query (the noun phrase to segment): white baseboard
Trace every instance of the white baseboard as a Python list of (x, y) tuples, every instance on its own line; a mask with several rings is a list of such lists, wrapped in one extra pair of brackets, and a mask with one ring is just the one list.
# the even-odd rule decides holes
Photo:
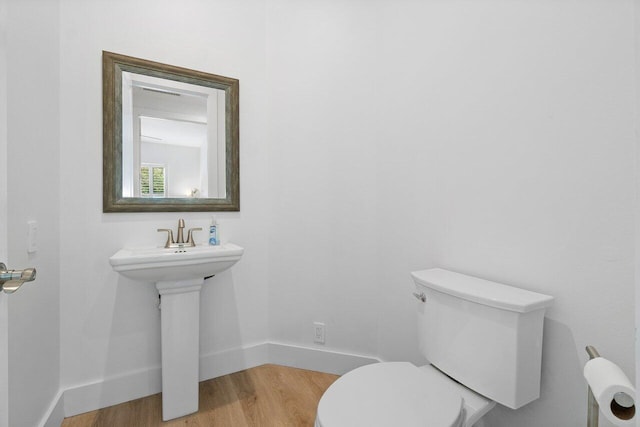
[[(357, 367), (381, 361), (377, 357), (352, 354), (315, 348), (311, 348), (282, 343), (266, 342), (206, 355), (200, 357), (200, 381), (214, 378), (269, 363), (336, 374), (343, 374)], [(129, 401), (161, 392), (161, 371), (160, 366), (117, 376), (92, 383), (75, 386), (59, 393), (58, 401), (54, 403), (46, 422), (41, 425), (45, 427), (59, 427), (63, 418)]]
[(114, 405), (138, 398), (155, 394), (161, 392), (161, 370), (159, 366), (139, 371), (121, 375), (103, 380), (70, 388), (64, 391), (64, 412), (66, 417)]
[(290, 344), (276, 343), (268, 343), (269, 349), (269, 363), (341, 375), (363, 365), (381, 362), (377, 357), (353, 354), (316, 348), (303, 347)]
[(268, 343), (257, 343), (246, 347), (231, 349), (220, 352), (207, 354), (200, 357), (200, 374), (199, 372), (200, 381), (203, 381), (258, 366), (269, 362)]
[(60, 427), (65, 417), (64, 404), (64, 393), (61, 389), (55, 397), (52, 402), (48, 410), (43, 418), (39, 424), (40, 427)]

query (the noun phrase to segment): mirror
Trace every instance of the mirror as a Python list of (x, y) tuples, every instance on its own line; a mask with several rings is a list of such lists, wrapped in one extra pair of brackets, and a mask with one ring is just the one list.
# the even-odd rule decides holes
[(239, 211), (239, 81), (235, 79), (103, 51), (103, 212), (194, 211)]

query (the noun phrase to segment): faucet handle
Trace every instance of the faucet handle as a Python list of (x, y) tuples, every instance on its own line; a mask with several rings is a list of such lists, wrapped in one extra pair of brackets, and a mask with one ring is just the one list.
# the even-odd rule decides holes
[(165, 246), (165, 248), (169, 248), (171, 245), (171, 244), (175, 243), (173, 236), (173, 231), (170, 229), (157, 229), (158, 232), (167, 232), (167, 240)]
[(192, 228), (188, 230), (188, 234), (186, 244), (188, 244), (191, 246), (196, 246), (195, 241), (194, 242), (192, 231), (202, 231), (202, 228), (200, 227), (196, 227), (198, 228)]

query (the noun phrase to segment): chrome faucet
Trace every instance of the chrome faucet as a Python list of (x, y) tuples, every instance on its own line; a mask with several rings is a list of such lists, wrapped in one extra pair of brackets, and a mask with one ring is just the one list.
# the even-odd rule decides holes
[(173, 232), (171, 229), (157, 229), (158, 232), (167, 232), (167, 240), (164, 247), (167, 248), (184, 248), (186, 245), (191, 247), (196, 246), (195, 242), (193, 238), (193, 231), (200, 231), (203, 229), (200, 227), (188, 229), (187, 240), (185, 243), (184, 239), (184, 235), (183, 231), (185, 226), (185, 222), (183, 219), (179, 219), (178, 224), (177, 239), (174, 241)]
[(180, 244), (184, 244), (185, 243), (184, 241), (183, 232), (185, 225), (185, 223), (183, 219), (179, 219), (178, 222), (178, 231), (177, 236), (176, 243)]

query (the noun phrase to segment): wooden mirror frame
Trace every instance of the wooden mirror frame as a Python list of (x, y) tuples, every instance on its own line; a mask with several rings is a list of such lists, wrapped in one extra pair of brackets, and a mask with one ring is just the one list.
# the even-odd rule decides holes
[[(240, 211), (239, 178), (239, 81), (235, 79), (156, 62), (103, 51), (102, 55), (103, 75), (103, 212), (139, 212)], [(225, 198), (158, 198), (122, 197), (123, 175), (122, 142), (122, 71), (130, 72), (223, 90), (225, 94), (225, 135), (226, 189)]]

